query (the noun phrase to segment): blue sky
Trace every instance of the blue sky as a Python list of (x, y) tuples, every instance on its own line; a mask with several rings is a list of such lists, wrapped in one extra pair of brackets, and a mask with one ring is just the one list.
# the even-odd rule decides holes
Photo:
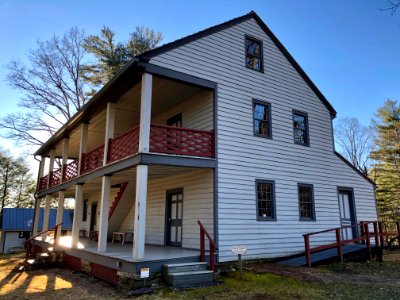
[[(122, 40), (138, 25), (143, 25), (162, 32), (165, 43), (244, 14), (252, 10), (256, 11), (285, 46), (336, 109), (339, 117), (355, 116), (364, 124), (368, 124), (379, 106), (388, 98), (400, 100), (400, 11), (392, 17), (389, 12), (380, 11), (388, 4), (385, 0), (299, 0), (219, 1), (180, 1), (176, 0), (164, 1), (106, 1), (74, 0), (56, 1), (0, 0), (0, 117), (8, 113), (18, 110), (17, 104), (20, 94), (8, 86), (5, 80), (7, 72), (6, 65), (12, 59), (24, 59), (29, 49), (34, 48), (37, 40), (46, 40), (55, 34), (61, 35), (73, 26), (77, 26), (88, 34), (97, 34), (103, 25), (107, 25), (117, 33), (117, 39)], [(3, 140), (3, 146), (13, 147)]]

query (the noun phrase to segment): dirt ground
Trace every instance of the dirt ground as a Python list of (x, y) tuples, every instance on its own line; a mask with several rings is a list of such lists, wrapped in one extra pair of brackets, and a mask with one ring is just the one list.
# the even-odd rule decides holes
[(67, 269), (59, 269), (57, 268), (24, 272), (18, 271), (18, 266), (22, 261), (21, 256), (16, 256), (0, 256), (0, 299), (64, 299), (121, 299), (121, 293), (111, 286), (85, 275), (77, 273)]

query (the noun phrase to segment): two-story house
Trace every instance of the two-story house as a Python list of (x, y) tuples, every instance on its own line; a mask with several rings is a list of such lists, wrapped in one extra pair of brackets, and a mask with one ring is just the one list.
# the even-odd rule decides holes
[[(157, 271), (164, 261), (190, 261), (200, 256), (200, 221), (216, 245), (217, 262), (235, 261), (236, 256), (230, 249), (237, 245), (246, 245), (246, 259), (271, 258), (291, 255), (304, 251), (303, 233), (378, 219), (373, 184), (335, 151), (332, 124), (336, 111), (257, 14), (250, 13), (162, 46), (138, 56), (105, 86), (67, 123), (34, 154), (41, 157), (38, 184), (36, 210), (44, 201), (45, 211), (49, 211), (51, 199), (58, 198), (58, 222), (61, 222), (64, 198), (76, 198), (72, 232), (66, 253), (73, 266), (83, 259), (113, 270), (135, 271), (146, 265)], [(54, 169), (54, 160), (61, 157), (62, 168)], [(46, 236), (36, 244), (43, 247)], [(314, 242), (326, 242), (330, 236)], [(37, 221), (33, 231), (37, 233)]]

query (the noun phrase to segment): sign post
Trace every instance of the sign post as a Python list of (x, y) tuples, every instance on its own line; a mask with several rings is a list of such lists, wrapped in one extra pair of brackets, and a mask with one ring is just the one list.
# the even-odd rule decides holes
[(233, 253), (238, 255), (238, 264), (240, 275), (240, 279), (244, 278), (243, 277), (242, 266), (242, 255), (247, 253), (247, 248), (245, 246), (241, 245), (237, 246), (233, 246), (231, 249), (231, 250)]

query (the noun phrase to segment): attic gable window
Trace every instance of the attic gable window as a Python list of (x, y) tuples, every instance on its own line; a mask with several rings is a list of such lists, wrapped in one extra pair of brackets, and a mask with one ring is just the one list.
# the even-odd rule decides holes
[(246, 36), (245, 39), (246, 64), (246, 67), (257, 71), (263, 72), (263, 63), (262, 52), (263, 54), (262, 47), (262, 42), (253, 38)]
[(295, 111), (293, 111), (293, 122), (294, 138), (294, 142), (297, 144), (303, 145), (305, 146), (309, 146), (309, 142), (308, 117), (306, 113)]

